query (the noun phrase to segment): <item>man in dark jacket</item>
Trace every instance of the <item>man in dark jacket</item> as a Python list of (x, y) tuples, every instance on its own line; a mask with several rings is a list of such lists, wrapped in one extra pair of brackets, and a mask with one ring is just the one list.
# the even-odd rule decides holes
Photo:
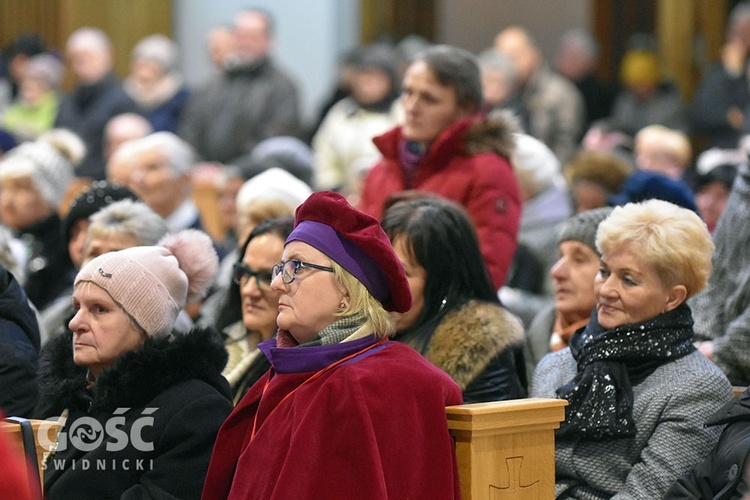
[(269, 57), (272, 44), (273, 26), (269, 13), (252, 9), (240, 12), (235, 19), (236, 50), (234, 56), (228, 61), (226, 71), (215, 78), (207, 88), (194, 94), (187, 106), (179, 134), (195, 148), (203, 160), (233, 163), (235, 159), (250, 152), (262, 140), (275, 136), (298, 135), (299, 127), (298, 91), (294, 83)]
[(113, 117), (122, 113), (135, 112), (136, 106), (123, 90), (121, 84), (113, 72), (114, 63), (111, 44), (105, 33), (99, 29), (85, 27), (76, 31), (69, 37), (66, 47), (66, 53), (77, 81), (77, 86), (61, 100), (54, 126), (72, 130), (84, 140), (87, 148), (87, 154), (77, 168), (76, 175), (102, 181), (105, 177), (105, 172), (103, 156), (103, 135), (106, 123)]

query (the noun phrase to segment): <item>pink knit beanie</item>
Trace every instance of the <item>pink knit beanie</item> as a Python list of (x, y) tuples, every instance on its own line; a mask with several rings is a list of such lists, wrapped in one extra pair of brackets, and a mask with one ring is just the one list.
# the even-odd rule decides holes
[(108, 253), (98, 256), (81, 269), (75, 280), (75, 286), (82, 282), (92, 282), (107, 291), (149, 336), (171, 332), (179, 312), (188, 303), (200, 298), (216, 274), (218, 267), (218, 259), (209, 236), (201, 231), (189, 229), (165, 237), (155, 246), (141, 246)]

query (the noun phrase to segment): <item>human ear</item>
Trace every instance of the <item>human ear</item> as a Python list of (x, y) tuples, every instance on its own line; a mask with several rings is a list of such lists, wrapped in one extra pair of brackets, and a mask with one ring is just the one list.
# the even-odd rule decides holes
[(685, 301), (687, 297), (687, 288), (683, 285), (675, 285), (670, 289), (667, 297), (667, 301), (665, 307), (665, 312), (673, 310)]

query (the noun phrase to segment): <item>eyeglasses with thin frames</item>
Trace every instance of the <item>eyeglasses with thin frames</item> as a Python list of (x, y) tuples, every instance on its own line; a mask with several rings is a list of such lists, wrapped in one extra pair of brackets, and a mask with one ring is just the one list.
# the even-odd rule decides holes
[(232, 277), (233, 281), (241, 287), (244, 287), (248, 282), (251, 277), (255, 279), (255, 283), (258, 289), (265, 291), (269, 290), (273, 275), (272, 270), (262, 270), (256, 271), (240, 261), (233, 265), (233, 272)]
[(333, 272), (333, 268), (324, 266), (301, 261), (292, 258), (291, 260), (283, 261), (272, 268), (271, 281), (272, 281), (279, 275), (281, 275), (283, 284), (291, 284), (295, 279), (300, 269), (307, 268), (329, 272)]

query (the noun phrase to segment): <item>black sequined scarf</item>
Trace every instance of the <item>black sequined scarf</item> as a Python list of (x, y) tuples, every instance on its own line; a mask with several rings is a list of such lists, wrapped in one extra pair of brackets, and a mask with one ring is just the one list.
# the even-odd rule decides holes
[(607, 330), (599, 325), (595, 308), (587, 326), (574, 333), (570, 343), (571, 353), (577, 362), (577, 373), (572, 381), (556, 390), (558, 397), (567, 400), (566, 419), (556, 434), (561, 437), (578, 436), (593, 439), (634, 436), (632, 383), (639, 383), (661, 365), (689, 354), (695, 350), (693, 343), (692, 314), (688, 305), (684, 303), (673, 310), (641, 323), (623, 325)]

